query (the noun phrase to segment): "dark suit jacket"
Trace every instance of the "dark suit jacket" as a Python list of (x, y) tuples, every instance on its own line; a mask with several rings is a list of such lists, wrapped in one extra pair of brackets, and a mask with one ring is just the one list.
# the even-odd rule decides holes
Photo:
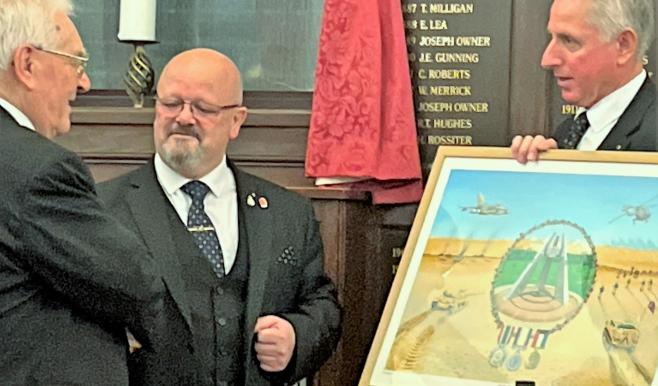
[(93, 181), (86, 167), (78, 157), (35, 132), (19, 126), (7, 112), (0, 107), (0, 282), (0, 385), (128, 385), (126, 340), (124, 326), (128, 326), (146, 342), (151, 339), (144, 330), (142, 312), (153, 306), (155, 300), (165, 294), (164, 285), (157, 272), (156, 266), (136, 237), (106, 212), (96, 195)]
[[(246, 238), (241, 238), (239, 248), (248, 248), (249, 264), (249, 277), (246, 303), (244, 352), (246, 385), (267, 385), (271, 383), (291, 382), (312, 374), (327, 360), (336, 346), (339, 336), (340, 312), (333, 285), (324, 272), (322, 245), (318, 227), (311, 205), (307, 200), (274, 184), (241, 171), (228, 161), (236, 180), (240, 221), (246, 225)], [(156, 179), (154, 167), (152, 162), (139, 170), (99, 186), (99, 193), (114, 213), (141, 236), (153, 255), (161, 265), (167, 285), (188, 328), (191, 328), (189, 308), (185, 299), (184, 281), (196, 278), (181, 277), (180, 263), (174, 255), (176, 248), (173, 244), (170, 226), (157, 226), (171, 221), (167, 211), (174, 210)], [(259, 369), (253, 350), (253, 332), (257, 317), (275, 313), (291, 322), (296, 332), (296, 347), (292, 362), (284, 373), (268, 374)], [(142, 359), (138, 368), (131, 367), (131, 372), (154, 372), (152, 366), (173, 365), (165, 360), (158, 363)], [(266, 197), (268, 208), (261, 208), (257, 203), (258, 197)], [(189, 247), (199, 253), (193, 238), (189, 236)], [(193, 330), (193, 334), (201, 334), (211, 339), (210, 332)], [(253, 194), (255, 205), (249, 205), (247, 197)], [(290, 246), (295, 246), (292, 255), (286, 253)]]
[[(656, 93), (655, 86), (647, 77), (647, 79), (613, 128), (598, 149), (603, 150), (651, 151), (658, 151), (656, 117)], [(567, 136), (569, 127), (574, 119), (568, 118), (559, 125), (555, 132), (554, 138), (560, 145)]]

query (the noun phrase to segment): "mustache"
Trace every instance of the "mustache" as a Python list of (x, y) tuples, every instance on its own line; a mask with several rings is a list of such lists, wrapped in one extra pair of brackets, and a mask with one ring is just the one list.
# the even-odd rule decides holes
[(178, 125), (173, 127), (168, 130), (167, 135), (168, 137), (175, 134), (191, 136), (194, 137), (200, 141), (201, 139), (200, 133), (198, 129), (194, 126), (178, 126)]

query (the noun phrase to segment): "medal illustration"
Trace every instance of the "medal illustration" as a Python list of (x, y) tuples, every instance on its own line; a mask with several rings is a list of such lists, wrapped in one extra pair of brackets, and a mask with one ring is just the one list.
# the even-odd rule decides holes
[(521, 349), (517, 348), (514, 354), (510, 356), (506, 363), (506, 367), (508, 371), (514, 371), (518, 370), (521, 366), (522, 362), (520, 350)]
[(497, 368), (501, 366), (504, 362), (506, 358), (506, 352), (504, 346), (499, 345), (499, 346), (492, 351), (489, 356), (489, 363), (492, 367)]
[(525, 368), (531, 370), (537, 368), (538, 365), (541, 358), (539, 352), (535, 349), (529, 356), (525, 364)]
[(535, 349), (528, 356), (524, 368), (533, 370), (538, 367), (541, 357), (538, 351), (546, 349), (549, 336), (559, 331), (577, 315), (593, 291), (596, 272), (596, 253), (592, 240), (583, 228), (572, 222), (561, 220), (550, 220), (531, 228), (517, 238), (504, 256), (496, 272), (490, 292), (492, 307), (492, 312), (499, 330), (497, 346), (510, 347), (516, 351), (505, 361), (505, 366), (508, 371), (517, 371), (524, 363), (520, 353), (528, 348)]

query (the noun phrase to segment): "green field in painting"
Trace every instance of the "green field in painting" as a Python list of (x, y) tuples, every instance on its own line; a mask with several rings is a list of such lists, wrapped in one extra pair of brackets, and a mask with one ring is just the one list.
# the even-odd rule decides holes
[[(588, 296), (594, 277), (596, 269), (595, 261), (591, 255), (568, 254), (567, 255), (568, 269), (569, 291), (577, 294), (584, 298)], [(533, 251), (513, 249), (509, 251), (507, 257), (499, 269), (493, 284), (494, 288), (500, 286), (511, 285), (515, 283), (525, 269), (531, 262), (537, 252)], [(555, 283), (558, 265), (554, 264), (550, 267), (547, 279), (547, 284)], [(544, 263), (540, 263), (533, 272), (530, 282), (536, 282), (544, 267)]]

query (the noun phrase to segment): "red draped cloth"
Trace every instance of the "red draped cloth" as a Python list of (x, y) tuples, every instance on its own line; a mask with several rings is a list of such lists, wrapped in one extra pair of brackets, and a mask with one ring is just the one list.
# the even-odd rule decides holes
[(372, 192), (374, 203), (398, 203), (419, 201), (422, 194), (421, 168), (416, 133), (410, 77), (400, 0), (326, 0), (320, 39), (314, 96), (305, 167), (307, 176), (318, 178), (350, 178), (361, 181), (351, 185), (356, 189), (366, 189)]

